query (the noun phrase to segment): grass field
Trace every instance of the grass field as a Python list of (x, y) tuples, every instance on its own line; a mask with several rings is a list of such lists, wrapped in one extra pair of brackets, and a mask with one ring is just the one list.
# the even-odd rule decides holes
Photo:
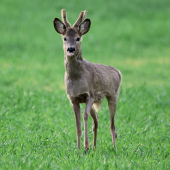
[[(169, 18), (170, 14), (170, 0), (134, 0), (106, 1), (80, 1), (76, 0), (71, 2), (65, 0), (61, 1), (41, 1), (1, 0), (0, 11), (0, 131), (0, 170), (11, 169), (17, 170), (20, 169), (44, 169), (71, 169), (75, 170), (94, 169), (170, 169), (170, 72), (170, 22)], [(91, 28), (88, 34), (84, 36), (82, 44), (83, 57), (91, 62), (101, 63), (114, 66), (121, 71), (123, 78), (119, 96), (117, 112), (115, 118), (116, 127), (118, 135), (117, 142), (118, 153), (114, 151), (109, 127), (110, 125), (109, 114), (106, 99), (103, 103), (99, 114), (99, 125), (97, 145), (97, 149), (93, 151), (92, 146), (93, 135), (92, 130), (92, 120), (89, 116), (88, 125), (89, 136), (91, 147), (88, 153), (84, 154), (83, 144), (84, 132), (82, 136), (82, 148), (80, 153), (77, 148), (76, 129), (73, 111), (69, 102), (66, 96), (64, 85), (64, 63), (61, 37), (55, 31), (53, 25), (53, 19), (61, 16), (60, 12), (64, 7), (67, 11), (69, 21), (73, 24), (82, 10), (88, 10), (87, 18), (90, 18), (92, 23)], [(81, 108), (83, 113), (84, 105)], [(82, 120), (82, 130), (83, 128), (83, 118)]]

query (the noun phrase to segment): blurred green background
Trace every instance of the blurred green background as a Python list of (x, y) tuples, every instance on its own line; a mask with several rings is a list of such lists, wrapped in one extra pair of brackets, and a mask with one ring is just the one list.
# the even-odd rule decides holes
[[(170, 0), (110, 0), (106, 1), (102, 0), (85, 0), (76, 0), (72, 1), (66, 0), (58, 1), (46, 0), (31, 0), (27, 1), (19, 0), (0, 0), (0, 7), (0, 124), (0, 169), (73, 169), (170, 169), (170, 134), (170, 118), (169, 114), (170, 88)], [(89, 118), (88, 125), (91, 148), (88, 154), (83, 154), (83, 139), (84, 135), (82, 135), (82, 147), (81, 154), (78, 153), (76, 141), (76, 130), (74, 116), (72, 109), (66, 96), (64, 84), (64, 55), (62, 47), (62, 40), (59, 34), (54, 30), (53, 21), (55, 17), (61, 18), (61, 9), (66, 9), (69, 22), (72, 24), (76, 21), (81, 11), (87, 10), (88, 12), (86, 17), (91, 19), (91, 27), (89, 32), (83, 37), (82, 47), (83, 57), (90, 62), (100, 63), (113, 66), (120, 70), (123, 76), (121, 85), (117, 111), (115, 119), (118, 134), (117, 143), (118, 151), (116, 154), (114, 151), (109, 128), (110, 124), (108, 109), (107, 104), (105, 99), (99, 114), (99, 131), (96, 151), (92, 151), (92, 143), (93, 133), (91, 129), (92, 120)]]
[(81, 11), (87, 9), (87, 18), (90, 18), (92, 23), (90, 31), (84, 37), (82, 44), (83, 57), (92, 62), (101, 63), (114, 66), (121, 71), (123, 76), (122, 87), (139, 86), (145, 82), (147, 85), (170, 86), (170, 51), (169, 47), (170, 41), (170, 22), (169, 18), (170, 10), (169, 11), (170, 1), (166, 0), (151, 0), (147, 1), (139, 0), (126, 1), (128, 0), (114, 1), (71, 1), (24, 1), (18, 0), (14, 1), (6, 0), (1, 0), (0, 11), (0, 33), (1, 37), (0, 44), (0, 84), (2, 88), (29, 87), (46, 89), (47, 90), (56, 90), (56, 88), (64, 89), (63, 77), (64, 72), (62, 42), (59, 34), (56, 33), (53, 26), (53, 19), (56, 17), (61, 18), (61, 9), (65, 8), (67, 12), (69, 21), (72, 25), (76, 21)]

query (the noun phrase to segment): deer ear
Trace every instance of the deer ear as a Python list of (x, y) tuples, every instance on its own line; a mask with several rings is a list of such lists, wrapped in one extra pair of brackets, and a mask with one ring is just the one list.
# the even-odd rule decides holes
[(54, 21), (53, 20), (55, 30), (60, 34), (64, 35), (66, 31), (66, 27), (62, 21), (61, 21), (57, 18), (55, 18)]
[(90, 28), (91, 23), (90, 19), (85, 19), (79, 26), (79, 30), (82, 35), (86, 34), (89, 30)]

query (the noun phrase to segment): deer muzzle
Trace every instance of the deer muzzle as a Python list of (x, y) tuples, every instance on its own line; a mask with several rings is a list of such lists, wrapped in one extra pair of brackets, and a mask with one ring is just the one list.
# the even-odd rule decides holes
[(69, 47), (67, 50), (67, 55), (69, 56), (73, 56), (75, 51), (75, 48), (73, 47)]

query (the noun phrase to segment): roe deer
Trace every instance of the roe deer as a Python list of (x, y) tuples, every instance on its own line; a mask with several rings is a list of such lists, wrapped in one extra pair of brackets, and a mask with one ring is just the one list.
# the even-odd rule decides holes
[(119, 87), (121, 82), (121, 74), (117, 69), (113, 67), (100, 64), (91, 63), (86, 60), (82, 58), (81, 44), (81, 40), (82, 36), (88, 32), (90, 28), (91, 23), (90, 19), (85, 19), (86, 11), (82, 11), (74, 25), (71, 27), (70, 23), (68, 22), (65, 9), (61, 10), (62, 22), (57, 18), (54, 19), (54, 27), (57, 32), (62, 35), (63, 41), (64, 56), (65, 72), (65, 80), (66, 92), (72, 106), (75, 116), (76, 125), (77, 141), (78, 149), (81, 149), (81, 137), (82, 133), (81, 128), (81, 118), (80, 103), (85, 103), (85, 110), (83, 115), (84, 121), (84, 127), (85, 135), (84, 140), (85, 152), (90, 148), (89, 143), (87, 126), (87, 122), (89, 114), (90, 114), (93, 120), (93, 125), (92, 130), (94, 131), (93, 148), (96, 148), (97, 133), (98, 125), (98, 117), (97, 113), (104, 97), (106, 97), (108, 101), (108, 105), (110, 113), (110, 129), (114, 146), (117, 152), (116, 143), (117, 133), (115, 128), (114, 119), (117, 103)]

